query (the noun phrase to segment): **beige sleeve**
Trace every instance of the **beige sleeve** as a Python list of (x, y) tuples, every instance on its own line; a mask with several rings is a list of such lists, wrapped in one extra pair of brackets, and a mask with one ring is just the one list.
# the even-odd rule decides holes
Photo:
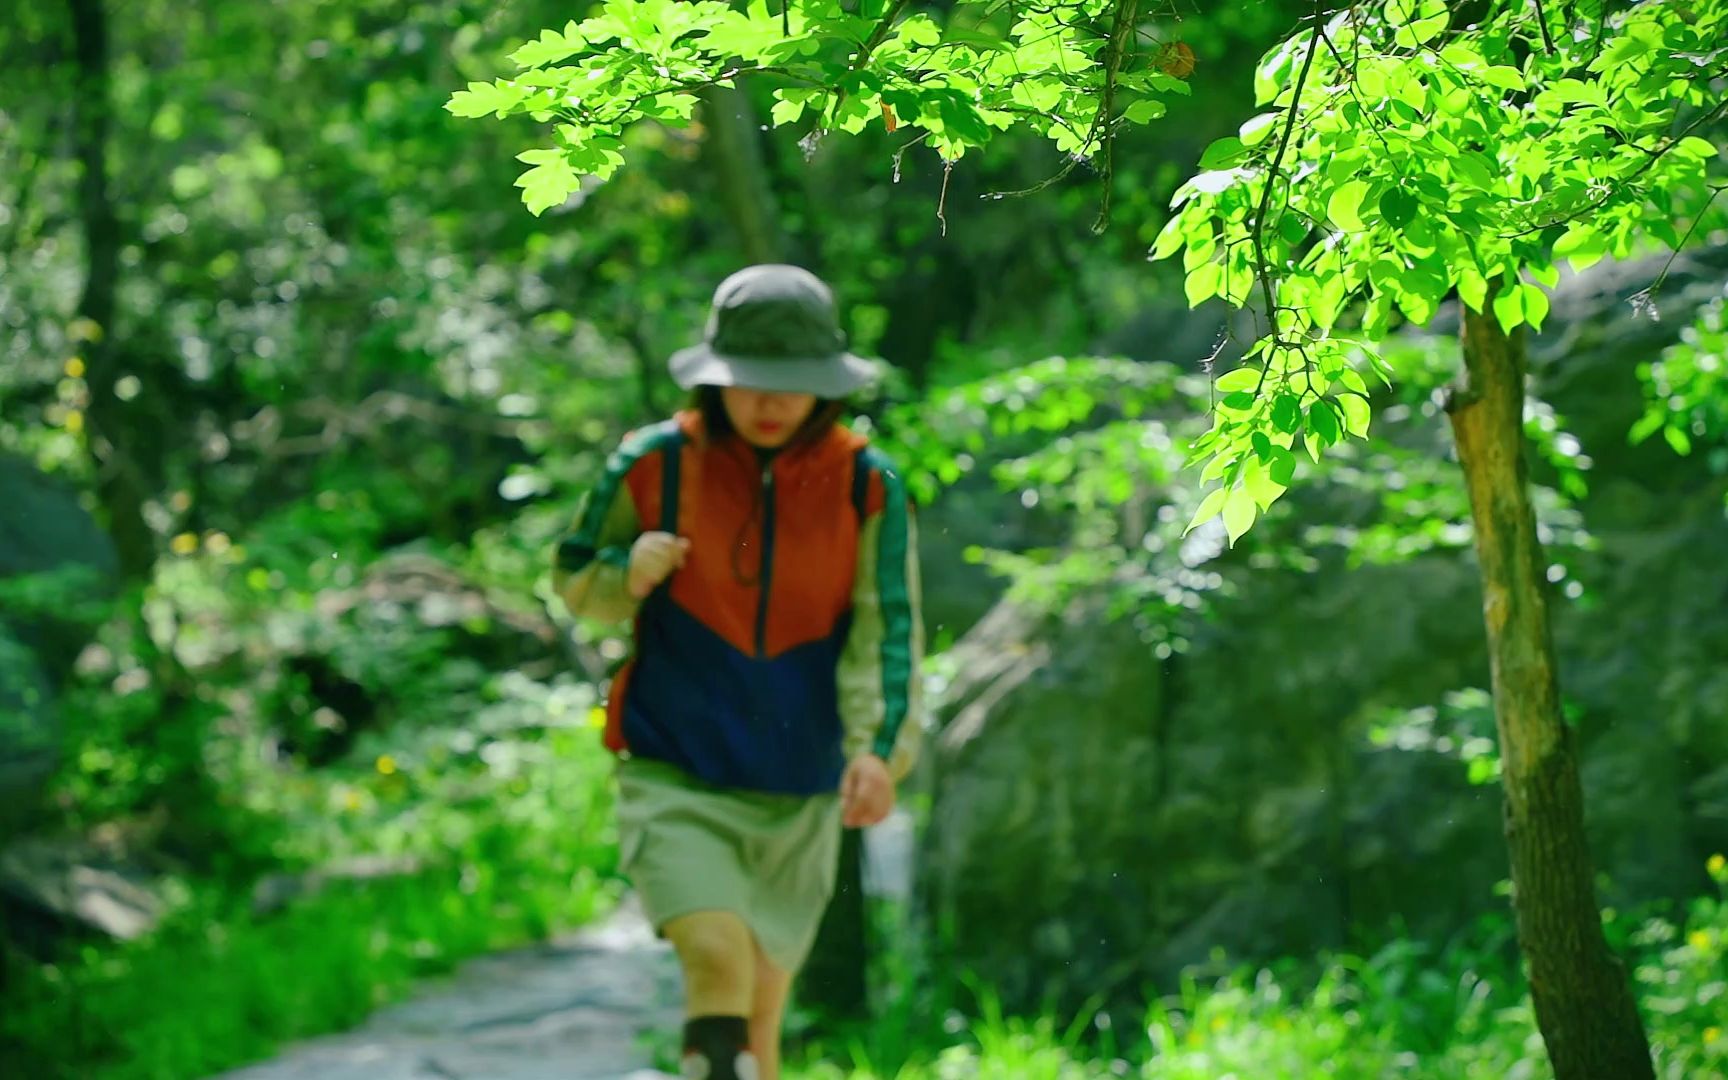
[(553, 586), (573, 615), (616, 623), (633, 618), (641, 603), (628, 592), (627, 577), (631, 546), (640, 532), (636, 510), (629, 493), (621, 484), (603, 485), (586, 496), (571, 530), (559, 541), (554, 557)]
[(860, 530), (857, 569), (854, 582), (852, 622), (837, 671), (845, 756), (850, 760), (868, 751), (884, 758), (897, 781), (906, 777), (917, 760), (924, 726), (921, 670), (924, 646), (915, 528), (910, 509), (890, 499), (888, 509), (869, 518)]

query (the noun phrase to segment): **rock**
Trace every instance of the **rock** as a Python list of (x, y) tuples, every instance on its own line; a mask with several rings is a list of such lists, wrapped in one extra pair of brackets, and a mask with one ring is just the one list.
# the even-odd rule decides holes
[(267, 647), (297, 695), (290, 707), (277, 710), (281, 751), (318, 767), (348, 754), (362, 733), (425, 715), (416, 698), (426, 690), (401, 679), (404, 670), (425, 671), (439, 654), (440, 675), (453, 682), (465, 677), (478, 684), (489, 671), (551, 672), (559, 662), (561, 644), (555, 625), (540, 606), (499, 597), (459, 570), (431, 556), (410, 553), (387, 555), (368, 567), (356, 585), (320, 591), (313, 612), (273, 612)]
[(41, 786), (55, 764), (60, 739), (55, 699), (101, 613), (101, 603), (111, 592), (118, 573), (118, 560), (113, 544), (79, 502), (77, 493), (17, 455), (0, 454), (0, 836), (24, 829), (38, 817)]
[(37, 837), (16, 842), (0, 853), (0, 894), (11, 908), (21, 907), (83, 933), (93, 932), (122, 941), (146, 935), (169, 910), (154, 875), (142, 866), (85, 840), (60, 840)]
[(259, 880), (252, 889), (252, 908), (254, 915), (263, 916), (279, 910), (289, 904), (317, 894), (334, 882), (373, 881), (385, 878), (407, 876), (420, 871), (421, 863), (414, 858), (370, 855), (340, 861), (308, 872), (292, 874), (284, 873), (269, 874)]
[(34, 652), (23, 645), (5, 625), (0, 622), (0, 835), (12, 835), (33, 817), (41, 787), (58, 761), (57, 721), (54, 689)]
[[(967, 550), (974, 547), (1013, 550), (1062, 542), (1067, 524), (1039, 511), (1026, 509), (1003, 493), (987, 472), (997, 458), (980, 463), (973, 472), (946, 490), (935, 504), (919, 512), (920, 563), (925, 624), (933, 645), (958, 640), (986, 614), (1005, 591), (1004, 579), (967, 559)], [(993, 452), (1006, 457), (1002, 447), (993, 448)]]
[[(1093, 625), (1099, 611), (1085, 604), (1050, 620), (1003, 601), (955, 650), (957, 677), (949, 692), (951, 720), (933, 750), (934, 801), (921, 852), (920, 885), (932, 924), (952, 929), (942, 951), (958, 968), (974, 972), (1016, 1006), (1045, 989), (1103, 985), (1133, 946), (1134, 926), (1145, 926), (1149, 905), (1141, 875), (1130, 868), (1145, 865), (1145, 824), (1156, 812), (1161, 795), (1156, 779), (1163, 759), (1158, 723), (1165, 679), (1130, 624)], [(1079, 636), (1085, 647), (1057, 649), (1051, 644)]]
[[(1268, 575), (1184, 656), (1160, 663), (1130, 620), (1109, 620), (1104, 595), (1084, 597), (1059, 616), (1044, 617), (1003, 602), (955, 650), (956, 675), (945, 698), (947, 726), (936, 742), (931, 813), (920, 851), (920, 897), (930, 923), (947, 931), (938, 963), (975, 974), (998, 989), (1010, 1008), (1041, 1008), (1049, 998), (1071, 1006), (1102, 990), (1134, 994), (1222, 951), (1235, 960), (1267, 959), (1349, 944), (1353, 931), (1404, 919), (1414, 932), (1449, 930), (1493, 902), (1492, 886), (1503, 874), (1496, 788), (1472, 788), (1458, 759), (1430, 749), (1375, 749), (1364, 738), (1361, 707), (1397, 684), (1417, 703), (1465, 679), (1475, 652), (1468, 566), (1453, 565), (1356, 570), (1350, 587), (1317, 597), (1309, 574)], [(1456, 889), (1434, 889), (1437, 866), (1444, 866)]]
[(61, 682), (87, 639), (94, 612), (76, 610), (109, 596), (118, 576), (118, 557), (112, 542), (86, 510), (73, 489), (37, 469), (31, 462), (15, 455), (0, 453), (0, 584), (15, 590), (20, 579), (33, 578), (30, 603), (15, 594), (2, 610), (24, 644), (38, 652), (53, 682)]

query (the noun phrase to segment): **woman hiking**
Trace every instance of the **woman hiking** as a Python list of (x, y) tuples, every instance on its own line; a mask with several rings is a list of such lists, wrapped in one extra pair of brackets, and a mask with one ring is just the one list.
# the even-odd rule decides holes
[(652, 924), (677, 952), (687, 993), (681, 1072), (694, 1080), (778, 1080), (781, 1022), (791, 983), (806, 958), (835, 883), (841, 829), (874, 825), (887, 816), (917, 747), (922, 636), (914, 523), (902, 481), (881, 453), (840, 423), (842, 400), (871, 382), (875, 366), (847, 351), (830, 289), (813, 274), (793, 266), (759, 265), (732, 274), (716, 289), (704, 341), (671, 357), (673, 380), (695, 396), (693, 408), (624, 440), (556, 551), (554, 586), (574, 615), (634, 622), (634, 654), (610, 684), (605, 741), (616, 752), (621, 870), (631, 881)]

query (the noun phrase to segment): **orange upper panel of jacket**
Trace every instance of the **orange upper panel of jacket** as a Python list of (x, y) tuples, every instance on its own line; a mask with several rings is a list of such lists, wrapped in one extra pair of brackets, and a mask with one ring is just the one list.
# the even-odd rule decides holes
[[(886, 459), (862, 437), (838, 425), (812, 442), (766, 456), (735, 437), (707, 439), (698, 413), (690, 412), (625, 439), (556, 552), (556, 587), (575, 613), (603, 617), (635, 616), (635, 650), (613, 681), (607, 709), (606, 742), (614, 751), (665, 761), (712, 785), (802, 795), (834, 791), (849, 756), (871, 749), (904, 774), (916, 745), (917, 723), (906, 722), (919, 706), (918, 667), (923, 647), (913, 516), (900, 479)], [(671, 531), (691, 541), (685, 565), (638, 605), (625, 586), (630, 545), (645, 531)]]

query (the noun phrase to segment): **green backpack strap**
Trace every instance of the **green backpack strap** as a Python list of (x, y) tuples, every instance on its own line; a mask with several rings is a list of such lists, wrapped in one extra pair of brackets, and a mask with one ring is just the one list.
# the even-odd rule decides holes
[(855, 452), (851, 495), (852, 503), (860, 529), (868, 516), (868, 500), (871, 463), (870, 447), (866, 445), (858, 448)]
[(659, 531), (678, 535), (682, 449), (686, 440), (682, 431), (674, 429), (666, 435), (660, 446), (663, 456)]

